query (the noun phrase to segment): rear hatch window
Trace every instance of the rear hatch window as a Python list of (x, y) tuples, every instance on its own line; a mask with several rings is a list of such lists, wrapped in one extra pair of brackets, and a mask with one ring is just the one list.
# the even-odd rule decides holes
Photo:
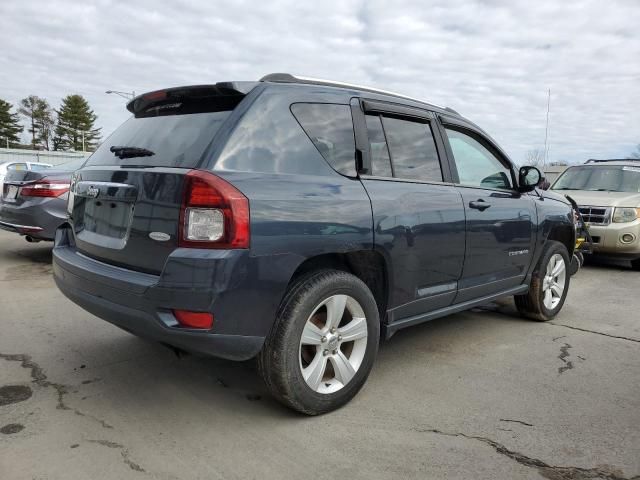
[[(221, 125), (231, 113), (230, 111), (219, 111), (193, 114), (179, 114), (168, 116), (162, 116), (139, 118), (131, 118), (118, 128), (110, 137), (106, 139), (93, 155), (88, 160), (85, 166), (116, 165), (155, 166), (168, 167), (194, 168), (200, 165), (207, 149)], [(149, 150), (153, 155), (128, 158), (119, 158), (110, 149), (115, 146), (128, 146)]]
[[(96, 151), (89, 159), (85, 166), (114, 165), (126, 165), (189, 168), (194, 168), (200, 165), (207, 150), (220, 127), (243, 98), (244, 94), (221, 84), (214, 85), (183, 87), (151, 92), (135, 99), (126, 106), (135, 115), (118, 128)], [(146, 155), (119, 155), (118, 147), (133, 148), (146, 151)]]

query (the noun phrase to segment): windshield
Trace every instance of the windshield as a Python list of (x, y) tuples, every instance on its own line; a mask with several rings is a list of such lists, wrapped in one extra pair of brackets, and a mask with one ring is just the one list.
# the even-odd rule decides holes
[(58, 165), (54, 168), (57, 170), (68, 171), (74, 171), (80, 169), (87, 159), (83, 157), (81, 158), (75, 159)]
[(552, 187), (553, 190), (575, 190), (598, 191), (627, 192), (636, 193), (640, 192), (640, 166), (607, 165), (609, 166), (587, 166), (573, 167), (566, 170), (558, 179)]

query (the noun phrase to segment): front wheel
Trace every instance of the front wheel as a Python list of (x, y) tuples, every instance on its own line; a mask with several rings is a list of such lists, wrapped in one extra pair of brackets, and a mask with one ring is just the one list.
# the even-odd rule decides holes
[(636, 259), (631, 261), (631, 265), (632, 269), (636, 271), (640, 271), (640, 259)]
[(364, 384), (372, 367), (378, 348), (380, 326), (377, 306), (374, 298), (367, 286), (358, 278), (346, 272), (331, 270), (323, 270), (304, 277), (292, 286), (283, 301), (275, 323), (258, 358), (258, 368), (268, 388), (275, 398), (290, 408), (309, 415), (322, 414), (340, 407), (353, 398)]
[(526, 294), (515, 296), (515, 302), (519, 312), (524, 316), (539, 321), (547, 321), (553, 319), (562, 308), (568, 292), (570, 280), (569, 268), (570, 262), (566, 247), (562, 243), (555, 241), (548, 241), (545, 250), (538, 263), (533, 273), (529, 290)]

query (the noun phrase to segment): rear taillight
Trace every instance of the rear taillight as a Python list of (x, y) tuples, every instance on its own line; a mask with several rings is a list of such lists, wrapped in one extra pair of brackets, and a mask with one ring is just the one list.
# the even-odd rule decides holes
[(20, 190), (20, 196), (25, 197), (58, 197), (69, 191), (70, 185), (69, 181), (49, 180), (45, 178), (39, 181), (23, 186)]
[(250, 236), (249, 227), (249, 203), (247, 198), (232, 185), (221, 178), (211, 173), (192, 169), (185, 177), (185, 190), (180, 215), (179, 246), (184, 247), (209, 248), (238, 248), (248, 248)]

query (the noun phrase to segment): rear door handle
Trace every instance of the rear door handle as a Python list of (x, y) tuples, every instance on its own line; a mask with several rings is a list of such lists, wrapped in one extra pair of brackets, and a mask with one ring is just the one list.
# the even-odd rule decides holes
[(473, 209), (477, 209), (478, 210), (483, 211), (490, 207), (491, 206), (488, 202), (487, 204), (483, 199), (478, 199), (477, 201), (473, 201), (469, 202), (469, 207)]

